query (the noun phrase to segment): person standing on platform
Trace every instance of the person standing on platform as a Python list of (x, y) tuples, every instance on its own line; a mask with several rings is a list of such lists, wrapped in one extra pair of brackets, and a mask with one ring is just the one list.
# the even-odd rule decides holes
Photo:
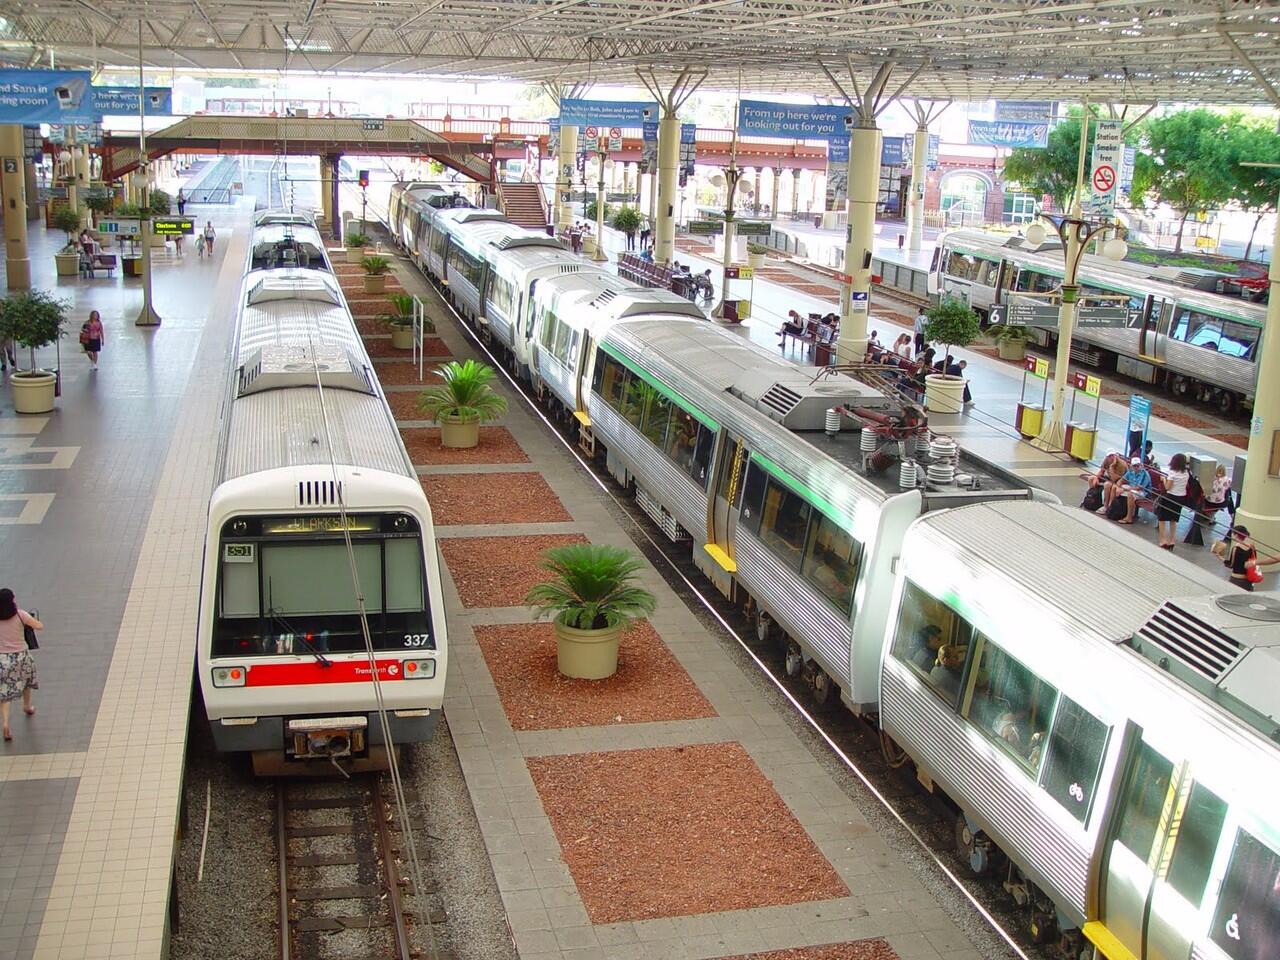
[(1180, 452), (1171, 457), (1170, 465), (1165, 477), (1165, 488), (1157, 500), (1156, 512), (1159, 540), (1159, 546), (1164, 549), (1172, 550), (1175, 546), (1176, 530), (1184, 507), (1188, 505), (1187, 501), (1191, 477), (1186, 456)]
[(925, 348), (925, 330), (928, 320), (923, 307), (918, 312), (914, 320), (913, 326), (914, 336), (914, 346), (917, 354), (922, 353)]
[(17, 370), (15, 342), (11, 337), (5, 336), (0, 336), (0, 371), (4, 371), (10, 369)]
[(207, 221), (203, 232), (203, 236), (205, 241), (206, 251), (211, 258), (213, 256), (214, 244), (216, 233), (211, 221)]
[(179, 189), (177, 196), (177, 201), (178, 213), (180, 217), (185, 216), (186, 198), (183, 189)]
[(28, 645), (24, 628), (29, 627), (34, 631), (43, 629), (43, 624), (35, 617), (17, 607), (14, 592), (9, 588), (0, 589), (0, 720), (3, 724), (3, 741), (11, 741), (10, 710), (12, 701), (21, 696), (24, 713), (28, 716), (34, 715), (35, 709), (32, 705), (32, 691), (38, 688), (35, 663)]
[(205, 239), (203, 231), (198, 231), (196, 234), (196, 247), (198, 258), (203, 258), (205, 251)]
[(104, 338), (104, 329), (98, 310), (92, 310), (88, 319), (82, 326), (80, 336), (82, 345), (87, 357), (90, 361), (92, 370), (98, 370), (98, 356), (102, 349)]
[(640, 245), (643, 250), (647, 250), (651, 231), (651, 225), (647, 216), (642, 216), (640, 223)]

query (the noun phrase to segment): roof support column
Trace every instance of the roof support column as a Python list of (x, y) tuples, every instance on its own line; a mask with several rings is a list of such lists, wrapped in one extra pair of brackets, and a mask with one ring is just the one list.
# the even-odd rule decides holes
[(658, 263), (669, 263), (674, 261), (675, 215), (678, 202), (678, 177), (680, 125), (677, 114), (679, 109), (706, 79), (706, 71), (696, 72), (689, 68), (682, 70), (674, 79), (664, 83), (653, 68), (637, 72), (642, 83), (659, 104), (662, 112), (658, 127), (658, 174), (656, 208), (653, 220), (654, 260)]
[(1277, 216), (1269, 272), (1269, 296), (1265, 329), (1269, 334), (1261, 338), (1257, 380), (1247, 460), (1237, 519), (1246, 525), (1261, 554), (1274, 556), (1280, 553), (1280, 469), (1274, 460), (1280, 439), (1280, 336), (1275, 335), (1280, 329), (1280, 258), (1275, 254), (1280, 245), (1280, 217)]
[[(82, 198), (87, 198), (90, 184), (90, 157), (88, 144), (83, 144), (73, 148), (73, 164), (76, 184)], [(82, 204), (79, 209), (83, 226), (91, 222), (92, 214), (88, 207)]]
[(777, 220), (778, 216), (781, 177), (783, 169), (781, 166), (775, 166), (771, 168), (772, 180), (772, 196), (770, 210), (770, 220)]
[(800, 190), (801, 170), (797, 168), (792, 168), (791, 172), (792, 182), (791, 205), (791, 212), (793, 217), (799, 213)]
[(0, 129), (0, 157), (3, 173), (0, 177), (0, 193), (3, 197), (7, 287), (11, 290), (25, 290), (30, 288), (30, 263), (28, 253), (23, 129), (21, 125), (2, 125)]
[(332, 157), (322, 155), (319, 159), (319, 164), (321, 187), (320, 191), (321, 215), (324, 224), (332, 231), (335, 222), (333, 200), (333, 184), (335, 169)]
[(928, 126), (941, 115), (949, 105), (951, 101), (936, 102), (915, 100), (911, 106), (917, 125), (913, 143), (912, 168), (910, 191), (907, 213), (908, 237), (908, 251), (917, 253), (922, 247), (925, 191), (927, 174), (928, 136)]

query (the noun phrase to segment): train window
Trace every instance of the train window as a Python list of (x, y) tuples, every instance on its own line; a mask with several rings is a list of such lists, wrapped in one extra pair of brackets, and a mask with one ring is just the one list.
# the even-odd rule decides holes
[(424, 609), (422, 553), (421, 542), (416, 538), (403, 537), (385, 540), (386, 610), (390, 612), (420, 611)]
[(909, 667), (952, 707), (957, 705), (962, 679), (973, 632), (969, 624), (941, 601), (907, 580), (904, 585), (892, 653), (895, 658)]
[(949, 256), (945, 271), (946, 275), (959, 279), (968, 280), (974, 280), (980, 263), (976, 258), (953, 250)]
[[(246, 563), (244, 549), (228, 551), (225, 547), (239, 545), (224, 545), (223, 555), (225, 559), (221, 565), (221, 606), (220, 615), (227, 618), (258, 617), (260, 612), (259, 599), (258, 566), (250, 551)], [(254, 547), (248, 544), (249, 551)]]
[(648, 409), (644, 417), (642, 432), (646, 437), (661, 449), (664, 448), (672, 407), (670, 400), (656, 390), (652, 390), (648, 404)]
[(818, 521), (811, 524), (801, 574), (835, 606), (847, 614), (851, 611), (852, 592), (857, 580), (860, 551), (853, 537), (825, 515), (818, 515)]
[(639, 431), (643, 422), (645, 410), (650, 397), (656, 393), (653, 387), (635, 375), (628, 376), (625, 398), (620, 411), (626, 420)]
[(1160, 755), (1146, 743), (1142, 743), (1127, 784), (1121, 808), (1117, 840), (1142, 860), (1149, 858), (1169, 789), (1173, 770), (1172, 763)]
[(1227, 807), (1226, 803), (1201, 784), (1195, 783), (1190, 791), (1178, 830), (1166, 882), (1194, 905), (1200, 905), (1218, 844)]
[[(757, 533), (760, 525), (764, 493), (767, 482), (767, 478), (763, 470), (752, 462), (747, 466), (742, 485), (742, 494), (740, 510), (740, 523), (753, 533)], [(744, 454), (744, 464), (747, 459)]]
[(716, 433), (705, 426), (699, 425), (697, 444), (689, 468), (689, 473), (691, 477), (701, 488), (705, 490), (710, 469), (710, 465), (716, 437)]
[(692, 415), (676, 406), (672, 411), (671, 421), (666, 443), (666, 455), (683, 471), (689, 474), (697, 445), (699, 424)]
[(1037, 772), (1043, 753), (1044, 740), (1052, 720), (1058, 694), (1056, 688), (1042, 680), (992, 642), (984, 638), (977, 662), (974, 689), (963, 712), (973, 725), (1032, 773)]
[(598, 354), (597, 377), (599, 381), (596, 387), (597, 391), (608, 404), (616, 410), (620, 410), (622, 406), (628, 371), (617, 361), (603, 354)]
[(1221, 321), (1216, 317), (1186, 308), (1182, 308), (1177, 311), (1170, 335), (1174, 338), (1192, 345), (1216, 350), (1222, 335)]
[(1049, 741), (1041, 783), (1047, 793), (1078, 821), (1083, 824), (1088, 817), (1109, 732), (1108, 727), (1069, 698), (1061, 696)]
[(550, 347), (552, 354), (561, 361), (565, 360), (568, 354), (570, 340), (573, 333), (569, 325), (562, 321), (557, 321), (554, 337), (554, 342)]
[(1223, 321), (1222, 328), (1222, 337), (1217, 347), (1220, 353), (1233, 357), (1250, 360), (1254, 359), (1260, 331), (1258, 327), (1236, 321)]
[(1032, 270), (1022, 269), (1019, 274), (1015, 287), (1018, 292), (1045, 293), (1056, 290), (1060, 284), (1057, 278)]
[(497, 309), (504, 319), (509, 319), (513, 316), (514, 300), (514, 287), (509, 281), (495, 274), (491, 274), (488, 292), (490, 304)]
[(978, 285), (994, 287), (998, 270), (998, 264), (988, 261), (978, 261), (974, 274), (974, 283)]
[[(262, 580), (266, 612), (281, 617), (312, 614), (354, 614), (359, 612), (346, 547), (343, 543), (271, 544), (262, 544)], [(381, 611), (383, 602), (382, 589), (381, 551), (378, 544), (356, 542), (353, 546), (361, 590), (369, 611)]]
[(1209, 937), (1231, 960), (1271, 960), (1280, 955), (1280, 856), (1245, 830), (1238, 830), (1227, 871), (1220, 889), (1213, 927)]
[(760, 539), (793, 568), (799, 569), (811, 510), (810, 505), (800, 497), (773, 480), (768, 480), (761, 515)]

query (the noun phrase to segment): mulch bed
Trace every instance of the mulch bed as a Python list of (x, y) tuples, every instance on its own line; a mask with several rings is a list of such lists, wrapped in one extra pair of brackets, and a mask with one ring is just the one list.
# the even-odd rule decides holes
[(433, 377), (429, 364), (424, 370), (424, 378), (420, 382), (418, 378), (418, 366), (407, 358), (403, 360), (384, 360), (375, 362), (374, 371), (383, 387), (405, 385), (424, 386), (430, 382), (438, 382), (438, 378)]
[(700, 719), (715, 716), (715, 711), (646, 620), (622, 635), (618, 673), (604, 680), (568, 679), (557, 672), (554, 627), (548, 623), (477, 626), (474, 631), (512, 727), (519, 731), (644, 722)]
[(589, 917), (596, 924), (718, 912), (846, 897), (850, 892), (745, 750), (734, 742), (675, 747), (529, 758), (527, 763)]
[[(386, 396), (394, 416), (398, 421), (411, 420), (423, 420), (427, 419), (417, 408), (417, 401), (421, 390), (397, 390), (387, 392)], [(412, 457), (414, 448), (409, 447), (409, 431), (402, 430), (402, 437)], [(481, 427), (481, 444), (484, 443), (484, 428)], [(423, 459), (423, 463), (432, 462)], [(420, 386), (426, 386), (425, 382)], [(438, 446), (438, 437), (436, 444)]]
[(434, 475), (421, 478), (423, 489), (432, 507), (434, 521), (437, 525), (542, 523), (569, 522), (572, 518), (540, 473), (529, 471), (489, 474)]
[(382, 335), (389, 335), (389, 328), (385, 323), (374, 318), (385, 313), (385, 310), (379, 310), (367, 316), (357, 314), (353, 311), (358, 333), (363, 336)]
[(453, 577), (464, 606), (476, 608), (516, 606), (523, 605), (528, 590), (548, 575), (540, 565), (542, 552), (553, 547), (587, 542), (587, 538), (575, 534), (502, 537), (442, 538), (437, 543)]
[(726, 958), (722, 960), (899, 960), (899, 956), (884, 939), (872, 939), (813, 947), (796, 948)]
[(1186, 428), (1201, 430), (1214, 427), (1213, 424), (1189, 414), (1183, 413), (1173, 408), (1154, 401), (1151, 405), (1151, 417), (1162, 419)]
[[(448, 448), (441, 446), (438, 428), (401, 428), (401, 435), (412, 462), (416, 465), (461, 464), (528, 464), (529, 459), (510, 431), (501, 426), (481, 426), (478, 446), (466, 449)], [(398, 419), (412, 420), (424, 418), (416, 408), (417, 393), (395, 393), (387, 395), (393, 399), (392, 407)], [(405, 412), (395, 409), (398, 405), (405, 408)]]
[(1209, 433), (1208, 436), (1230, 445), (1243, 449), (1247, 449), (1249, 443), (1249, 439), (1248, 435), (1241, 433)]
[(389, 334), (385, 336), (372, 336), (364, 338), (364, 347), (371, 358), (397, 358), (408, 359), (412, 357), (412, 350), (401, 350), (393, 348)]

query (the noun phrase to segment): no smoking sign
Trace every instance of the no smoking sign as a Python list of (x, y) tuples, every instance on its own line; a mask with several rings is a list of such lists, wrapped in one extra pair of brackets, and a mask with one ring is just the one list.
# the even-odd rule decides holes
[(1115, 187), (1117, 178), (1115, 169), (1111, 166), (1107, 165), (1100, 165), (1093, 171), (1092, 178), (1092, 186), (1095, 191), (1101, 193), (1108, 193)]

